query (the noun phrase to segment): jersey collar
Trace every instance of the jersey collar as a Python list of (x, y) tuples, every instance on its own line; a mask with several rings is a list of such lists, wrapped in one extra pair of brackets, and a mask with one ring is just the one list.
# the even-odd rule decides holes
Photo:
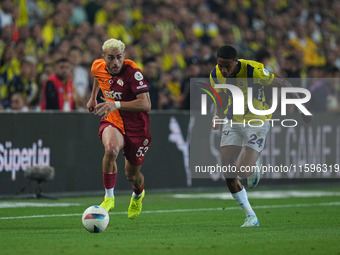
[(241, 67), (241, 63), (238, 59), (238, 64), (237, 69), (234, 75), (229, 78), (234, 77), (240, 72)]

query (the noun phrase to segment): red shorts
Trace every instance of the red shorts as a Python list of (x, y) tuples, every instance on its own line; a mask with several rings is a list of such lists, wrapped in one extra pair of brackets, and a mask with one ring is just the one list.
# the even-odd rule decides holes
[(123, 154), (130, 163), (134, 165), (141, 165), (144, 161), (144, 157), (150, 146), (151, 141), (151, 137), (150, 133), (149, 133), (144, 136), (128, 136), (123, 134), (122, 131), (113, 124), (107, 121), (103, 118), (102, 118), (100, 122), (100, 127), (98, 137), (99, 135), (100, 140), (102, 140), (102, 135), (103, 131), (107, 126), (111, 126), (115, 128), (122, 134), (124, 139), (124, 143)]

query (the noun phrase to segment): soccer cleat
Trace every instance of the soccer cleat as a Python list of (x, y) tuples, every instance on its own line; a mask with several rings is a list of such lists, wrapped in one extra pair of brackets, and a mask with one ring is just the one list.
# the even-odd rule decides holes
[(114, 208), (114, 197), (106, 197), (105, 195), (104, 200), (100, 205), (100, 207), (104, 208), (107, 212), (112, 211)]
[(139, 199), (134, 199), (132, 195), (130, 203), (128, 210), (128, 217), (129, 219), (133, 219), (135, 218), (141, 213), (142, 209), (142, 205), (145, 194), (145, 190), (143, 190), (142, 194)]
[(243, 227), (258, 227), (259, 225), (259, 221), (257, 217), (255, 216), (247, 216), (243, 225), (240, 226)]
[(260, 180), (261, 176), (260, 166), (261, 164), (261, 158), (259, 157), (256, 163), (256, 167), (254, 172), (249, 176), (247, 178), (247, 182), (248, 188), (253, 189), (257, 186)]

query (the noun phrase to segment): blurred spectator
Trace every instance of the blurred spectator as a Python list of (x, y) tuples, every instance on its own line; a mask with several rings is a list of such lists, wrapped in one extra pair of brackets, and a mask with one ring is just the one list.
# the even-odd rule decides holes
[(290, 55), (285, 58), (284, 57), (284, 61), (281, 66), (284, 77), (289, 78), (301, 78), (301, 64), (298, 58), (292, 55)]
[(161, 87), (159, 95), (159, 99), (158, 108), (161, 109), (174, 109), (179, 107), (179, 102), (181, 91), (181, 85), (179, 82), (181, 78), (180, 75), (180, 71), (177, 69), (173, 69), (170, 73), (166, 73), (162, 75), (160, 80), (161, 84)]
[(151, 57), (144, 60), (143, 65), (143, 72), (146, 80), (149, 86), (149, 91), (151, 103), (151, 109), (158, 109), (159, 106), (158, 101), (160, 90), (159, 84), (160, 72), (156, 59)]
[(42, 35), (44, 39), (48, 46), (53, 48), (60, 44), (60, 43), (64, 37), (66, 37), (68, 27), (67, 26), (67, 22), (69, 19), (69, 17), (66, 12), (60, 11), (56, 11), (53, 15), (51, 19), (47, 20), (47, 21), (42, 30)]
[(72, 0), (73, 7), (72, 10), (72, 15), (70, 18), (69, 22), (73, 25), (77, 26), (82, 24), (88, 20), (86, 9), (83, 7), (82, 2), (81, 0)]
[(173, 109), (174, 101), (168, 88), (167, 87), (167, 83), (168, 85), (171, 81), (171, 75), (164, 72), (160, 78), (160, 91), (158, 101), (158, 106), (157, 108), (161, 110), (169, 109)]
[(304, 63), (308, 66), (321, 66), (325, 64), (325, 60), (324, 57), (319, 54), (317, 45), (315, 43), (306, 33), (306, 30), (304, 26), (300, 24), (298, 24), (294, 29), (294, 35), (290, 42), (292, 46), (298, 50), (303, 52), (304, 56)]
[(270, 61), (271, 56), (269, 52), (269, 51), (264, 48), (260, 49), (256, 54), (255, 57), (255, 61), (262, 63), (267, 70), (273, 73), (273, 70), (270, 70), (268, 67), (268, 65)]
[(97, 58), (101, 58), (102, 56), (101, 43), (98, 38), (93, 36), (89, 36), (86, 40), (87, 49), (90, 51), (92, 58), (97, 59)]
[(164, 53), (163, 57), (162, 68), (164, 71), (170, 71), (175, 68), (178, 68), (184, 70), (185, 66), (186, 68), (186, 63), (179, 44), (175, 42), (173, 43), (164, 49)]
[(14, 11), (15, 6), (13, 1), (11, 0), (3, 0), (1, 1), (0, 18), (0, 29), (2, 29), (7, 26), (13, 24), (13, 17), (12, 15)]
[[(126, 58), (131, 59), (133, 59), (136, 64), (143, 70), (143, 67), (144, 63), (142, 63), (146, 61), (145, 59), (143, 62), (142, 55), (142, 50), (136, 47), (128, 47), (125, 51)], [(150, 59), (155, 59), (155, 57), (150, 57)], [(144, 58), (147, 59), (149, 58)]]
[(15, 75), (9, 83), (8, 88), (8, 95), (10, 99), (13, 94), (20, 93), (26, 103), (29, 107), (33, 107), (39, 103), (39, 89), (36, 80), (37, 75), (36, 64), (36, 60), (31, 57), (26, 57), (21, 63), (20, 70), (20, 74)]
[(43, 64), (42, 70), (37, 77), (37, 81), (40, 93), (42, 91), (43, 85), (53, 73), (54, 71), (54, 64), (49, 62), (47, 62)]
[(1, 55), (3, 55), (5, 46), (6, 47), (11, 46), (10, 44), (12, 44), (13, 40), (13, 38), (14, 30), (12, 25), (6, 25), (1, 31), (1, 35), (0, 40), (1, 44)]
[(69, 111), (74, 109), (74, 99), (73, 84), (71, 78), (71, 69), (69, 61), (65, 58), (60, 58), (62, 59), (57, 60), (55, 68), (55, 73), (51, 75), (45, 83), (43, 87), (41, 103), (41, 110), (56, 110)]
[(42, 35), (42, 28), (40, 24), (36, 24), (30, 29), (30, 34), (26, 41), (26, 46), (25, 51), (27, 55), (32, 56), (36, 58), (38, 62), (38, 70), (42, 71), (44, 59), (44, 57), (45, 59), (48, 51), (48, 48)]
[(117, 6), (112, 0), (104, 0), (100, 5), (101, 8), (95, 13), (94, 24), (97, 25), (106, 25), (109, 21), (114, 11), (116, 10)]
[(26, 101), (23, 96), (20, 92), (15, 92), (17, 93), (12, 94), (10, 100), (10, 109), (16, 111), (28, 112), (29, 111), (29, 107), (27, 105)]
[(199, 7), (197, 18), (192, 28), (195, 35), (200, 39), (203, 44), (209, 44), (211, 39), (219, 34), (219, 29), (217, 25), (212, 21), (211, 16), (212, 18), (212, 14), (211, 11), (205, 6), (203, 5)]
[(69, 58), (71, 64), (71, 68), (73, 73), (73, 84), (75, 91), (75, 92), (74, 96), (76, 109), (87, 109), (86, 106), (87, 101), (89, 96), (89, 78), (88, 73), (86, 69), (82, 64), (83, 62), (81, 49), (74, 47), (70, 49)]
[(87, 14), (88, 20), (89, 21), (91, 25), (93, 25), (95, 20), (95, 16), (98, 11), (101, 7), (101, 2), (103, 1), (94, 0), (90, 0), (86, 2), (85, 9)]
[(199, 58), (197, 52), (195, 50), (193, 45), (191, 44), (187, 44), (184, 49), (183, 56), (187, 66), (192, 63), (197, 63), (199, 62)]
[(264, 67), (270, 72), (276, 74), (280, 74), (280, 68), (275, 58), (273, 58), (271, 53), (265, 48), (262, 48), (256, 52), (255, 57), (255, 61), (257, 61), (264, 64)]
[(199, 78), (200, 76), (200, 66), (197, 64), (199, 63), (191, 63), (190, 65), (189, 63), (185, 73), (184, 78), (181, 84), (181, 94), (179, 100), (179, 108), (182, 109), (189, 110), (190, 108), (190, 79), (195, 78)]
[(28, 0), (26, 1), (25, 12), (27, 11), (27, 26), (30, 28), (34, 26), (40, 22), (44, 17), (44, 12), (40, 7), (36, 0)]
[(126, 12), (124, 9), (119, 9), (114, 12), (110, 17), (109, 15), (109, 20), (107, 28), (107, 34), (110, 38), (114, 38), (122, 40), (127, 46), (131, 44), (132, 42), (132, 38), (130, 34), (128, 32), (126, 28), (127, 28), (127, 22), (128, 24)]
[[(209, 77), (210, 72), (216, 65), (216, 61), (215, 57), (212, 53), (211, 49), (206, 46), (204, 48), (203, 46), (200, 52), (200, 59), (199, 63), (200, 67), (200, 76), (203, 77)], [(206, 50), (208, 51), (205, 51)]]
[(8, 108), (10, 106), (9, 97), (8, 85), (10, 82), (15, 76), (20, 74), (20, 64), (16, 56), (15, 52), (15, 48), (11, 46), (5, 46), (3, 54), (0, 63), (0, 97), (1, 103), (4, 108)]

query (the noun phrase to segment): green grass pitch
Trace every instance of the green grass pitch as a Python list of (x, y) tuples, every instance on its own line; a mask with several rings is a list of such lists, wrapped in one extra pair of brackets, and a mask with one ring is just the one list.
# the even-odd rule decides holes
[[(143, 254), (250, 254), (315, 254), (340, 255), (340, 196), (307, 197), (299, 198), (249, 199), (260, 221), (260, 228), (239, 228), (246, 217), (233, 200), (195, 198), (187, 199), (174, 198), (171, 194), (155, 194), (147, 191), (142, 214), (134, 220), (128, 220), (127, 215), (127, 209), (130, 198), (126, 195), (116, 195), (116, 207), (114, 212), (110, 212), (110, 224), (107, 230), (102, 233), (96, 234), (89, 233), (83, 227), (81, 221), (81, 214), (88, 206), (101, 203), (102, 197), (89, 197), (61, 198), (57, 200), (0, 200), (0, 255), (13, 254)], [(27, 207), (7, 208), (4, 204), (13, 202), (36, 203), (71, 203), (76, 205), (65, 207)], [(315, 191), (340, 192), (340, 188), (319, 189)]]

